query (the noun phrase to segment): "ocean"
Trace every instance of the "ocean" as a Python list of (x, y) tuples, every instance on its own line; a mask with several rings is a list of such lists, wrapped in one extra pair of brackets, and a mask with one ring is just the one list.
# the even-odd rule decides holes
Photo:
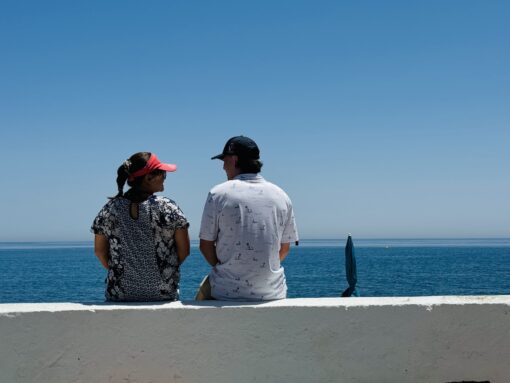
[[(361, 296), (375, 296), (486, 295), (510, 294), (510, 239), (416, 239), (354, 240), (358, 274), (358, 289)], [(104, 283), (106, 272), (100, 265), (93, 253), (92, 242), (30, 242), (16, 243), (2, 242), (0, 246), (0, 303), (43, 302), (71, 302), (94, 303), (104, 302)], [(290, 254), (283, 264), (286, 272), (289, 298), (306, 297), (339, 297), (346, 286), (344, 249), (346, 240), (304, 240), (297, 247), (292, 245)], [(182, 301), (192, 299), (201, 280), (209, 272), (209, 267), (200, 254), (197, 244), (193, 242), (191, 254), (182, 266), (180, 292)]]

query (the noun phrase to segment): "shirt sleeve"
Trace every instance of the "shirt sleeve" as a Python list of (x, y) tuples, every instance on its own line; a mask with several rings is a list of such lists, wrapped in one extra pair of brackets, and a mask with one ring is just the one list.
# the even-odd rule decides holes
[(217, 238), (219, 224), (218, 223), (218, 218), (216, 204), (214, 196), (212, 193), (209, 193), (205, 204), (202, 216), (201, 223), (199, 238), (205, 240), (211, 241), (215, 241)]
[(107, 203), (99, 212), (92, 223), (91, 230), (92, 233), (102, 235), (108, 236), (111, 232), (112, 226), (113, 225), (112, 220), (112, 216), (110, 207), (110, 203)]
[(286, 243), (295, 242), (299, 240), (295, 218), (292, 205), (289, 199), (289, 205), (287, 217), (287, 220), (285, 224), (281, 242)]
[(164, 213), (164, 218), (162, 221), (164, 226), (171, 226), (174, 230), (181, 229), (187, 229), (189, 226), (189, 222), (180, 208), (173, 200), (169, 200), (165, 202)]

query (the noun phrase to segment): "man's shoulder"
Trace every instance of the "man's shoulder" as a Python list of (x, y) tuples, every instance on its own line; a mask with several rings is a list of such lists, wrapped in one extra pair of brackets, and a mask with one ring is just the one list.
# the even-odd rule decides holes
[(261, 177), (255, 184), (242, 179), (235, 179), (226, 181), (222, 183), (218, 184), (211, 188), (210, 193), (213, 196), (222, 196), (236, 194), (241, 191), (248, 190), (254, 186), (257, 188), (261, 187), (271, 192), (272, 194), (279, 195), (287, 199), (289, 198), (286, 192), (279, 186)]
[(216, 194), (220, 194), (224, 193), (228, 190), (229, 190), (232, 185), (232, 182), (234, 181), (226, 181), (222, 183), (216, 185), (211, 188), (210, 193), (211, 194), (215, 195)]
[(218, 184), (211, 188), (210, 193), (213, 195), (231, 194), (249, 187), (249, 183), (242, 180), (234, 179), (233, 180), (229, 180), (222, 183)]
[(265, 180), (263, 181), (264, 187), (265, 187), (269, 189), (273, 192), (282, 196), (286, 198), (289, 198), (286, 192), (279, 186), (274, 183), (273, 183), (269, 181)]

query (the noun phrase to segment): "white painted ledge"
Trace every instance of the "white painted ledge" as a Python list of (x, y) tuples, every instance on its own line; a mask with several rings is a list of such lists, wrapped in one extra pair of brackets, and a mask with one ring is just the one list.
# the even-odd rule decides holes
[(436, 297), (352, 298), (291, 299), (262, 303), (202, 302), (190, 301), (159, 304), (85, 304), (63, 303), (26, 304), (0, 304), (0, 381), (15, 382), (283, 382), (438, 382), (484, 381), (507, 383), (510, 379), (510, 296), (443, 296)]
[(494, 304), (510, 306), (510, 295), (499, 295), (495, 296), (433, 296), (411, 297), (361, 297), (339, 298), (296, 298), (256, 303), (250, 302), (204, 301), (180, 301), (165, 303), (107, 303), (97, 304), (75, 303), (22, 303), (0, 304), (0, 316), (9, 314), (22, 313), (45, 312), (86, 311), (139, 310), (197, 309), (214, 308), (234, 308), (301, 307), (333, 307), (338, 308), (386, 306), (424, 306), (428, 308), (443, 305), (469, 305)]

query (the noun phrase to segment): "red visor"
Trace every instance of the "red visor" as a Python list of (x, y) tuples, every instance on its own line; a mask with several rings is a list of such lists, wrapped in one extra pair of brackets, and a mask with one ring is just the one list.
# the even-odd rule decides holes
[(155, 154), (152, 152), (150, 158), (144, 168), (141, 169), (129, 175), (128, 180), (132, 182), (135, 178), (143, 176), (150, 173), (155, 170), (163, 170), (167, 172), (174, 172), (177, 168), (177, 166), (173, 164), (169, 164), (161, 163)]

